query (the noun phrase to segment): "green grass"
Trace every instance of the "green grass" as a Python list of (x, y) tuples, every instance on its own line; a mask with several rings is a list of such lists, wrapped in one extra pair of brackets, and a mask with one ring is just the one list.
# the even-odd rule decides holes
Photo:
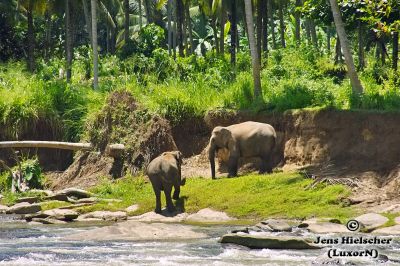
[(49, 209), (54, 209), (62, 207), (69, 206), (71, 205), (71, 203), (62, 201), (52, 200), (54, 201), (49, 201), (40, 203), (42, 210), (42, 211), (51, 210)]
[[(353, 216), (355, 210), (349, 207), (342, 206), (341, 199), (349, 195), (351, 191), (342, 185), (326, 186), (322, 185), (312, 190), (303, 190), (312, 181), (304, 178), (299, 173), (278, 173), (269, 175), (249, 175), (236, 178), (223, 178), (216, 180), (197, 178), (188, 179), (186, 184), (181, 190), (181, 198), (186, 212), (192, 213), (207, 207), (225, 212), (234, 217), (245, 219), (259, 219), (269, 217), (296, 218), (323, 217), (330, 217), (345, 220)], [(153, 210), (155, 198), (150, 184), (141, 177), (134, 178), (128, 177), (113, 182), (106, 181), (91, 190), (100, 197), (122, 199), (121, 203), (102, 203), (80, 209), (80, 213), (97, 210), (121, 210), (133, 204), (139, 204), (140, 209), (135, 213), (138, 214)], [(164, 197), (161, 203), (165, 206)]]
[(388, 227), (393, 226), (398, 224), (395, 222), (395, 218), (400, 216), (400, 213), (381, 213), (381, 215), (382, 215), (389, 219), (385, 224), (380, 227)]

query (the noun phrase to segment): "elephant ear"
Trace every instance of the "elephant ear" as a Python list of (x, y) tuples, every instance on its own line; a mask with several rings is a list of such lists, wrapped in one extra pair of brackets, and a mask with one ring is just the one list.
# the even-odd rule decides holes
[(173, 153), (175, 158), (179, 164), (180, 166), (182, 163), (182, 159), (183, 155), (182, 154), (180, 151), (174, 151)]

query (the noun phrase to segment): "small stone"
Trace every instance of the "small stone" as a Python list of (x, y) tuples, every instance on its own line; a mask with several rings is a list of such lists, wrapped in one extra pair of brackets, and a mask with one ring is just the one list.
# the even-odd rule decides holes
[(38, 204), (32, 204), (25, 202), (21, 202), (23, 203), (18, 203), (10, 207), (6, 212), (6, 213), (21, 214), (26, 214), (35, 213), (41, 211), (41, 206)]
[(238, 233), (249, 233), (249, 228), (247, 227), (243, 228), (237, 229), (231, 231), (231, 233), (235, 234)]
[(55, 195), (45, 197), (44, 200), (48, 201), (51, 200), (55, 200), (60, 201), (69, 202), (69, 199), (67, 195), (63, 193), (56, 193), (58, 194), (53, 194)]
[(74, 197), (78, 199), (85, 198), (89, 198), (93, 196), (93, 194), (89, 192), (82, 189), (74, 188), (68, 188), (64, 189), (57, 193), (62, 193), (67, 195), (69, 197)]
[(201, 210), (194, 214), (192, 214), (187, 217), (187, 221), (195, 222), (214, 223), (221, 223), (230, 221), (234, 220), (233, 218), (229, 217), (226, 213), (217, 211), (207, 208)]
[(0, 213), (4, 213), (8, 211), (9, 209), (9, 207), (4, 205), (0, 205)]
[(364, 226), (367, 231), (370, 231), (379, 227), (385, 224), (389, 219), (379, 214), (375, 213), (368, 213), (363, 215), (362, 215), (355, 218), (355, 220), (356, 220)]
[(137, 204), (133, 205), (132, 205), (126, 208), (125, 210), (127, 213), (131, 213), (135, 212), (139, 209), (139, 205)]

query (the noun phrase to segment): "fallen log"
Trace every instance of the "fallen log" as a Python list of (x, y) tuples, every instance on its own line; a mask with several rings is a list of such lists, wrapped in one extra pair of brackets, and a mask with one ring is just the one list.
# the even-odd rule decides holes
[[(76, 151), (81, 150), (86, 151), (90, 151), (94, 149), (93, 145), (90, 143), (73, 143), (69, 142), (47, 141), (4, 141), (0, 143), (0, 149), (3, 148), (45, 148), (62, 149)], [(126, 147), (122, 144), (111, 144), (106, 147), (106, 155), (113, 157), (119, 157), (124, 151)]]
[(63, 149), (76, 151), (79, 150), (92, 150), (93, 148), (92, 144), (90, 143), (73, 143), (67, 142), (47, 141), (3, 141), (5, 142), (0, 142), (0, 148), (48, 148)]

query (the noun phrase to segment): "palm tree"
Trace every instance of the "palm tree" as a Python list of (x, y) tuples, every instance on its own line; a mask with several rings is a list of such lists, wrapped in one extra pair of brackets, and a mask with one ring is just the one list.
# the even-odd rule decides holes
[(92, 43), (93, 57), (93, 64), (94, 74), (93, 85), (94, 89), (98, 89), (98, 57), (97, 30), (97, 16), (96, 11), (97, 13), (97, 0), (91, 0), (91, 4), (92, 28), (92, 35), (93, 39)]
[(351, 51), (350, 50), (349, 44), (343, 23), (338, 4), (336, 0), (329, 0), (330, 2), (332, 12), (337, 32), (343, 52), (348, 71), (349, 76), (354, 94), (363, 94), (363, 87), (360, 81), (357, 73), (355, 67)]
[(244, 1), (245, 5), (245, 14), (248, 33), (250, 49), (251, 53), (252, 61), (253, 72), (254, 88), (254, 94), (255, 98), (261, 98), (262, 96), (261, 86), (260, 71), (260, 63), (256, 43), (254, 31), (254, 27), (252, 7), (252, 0), (246, 0)]

